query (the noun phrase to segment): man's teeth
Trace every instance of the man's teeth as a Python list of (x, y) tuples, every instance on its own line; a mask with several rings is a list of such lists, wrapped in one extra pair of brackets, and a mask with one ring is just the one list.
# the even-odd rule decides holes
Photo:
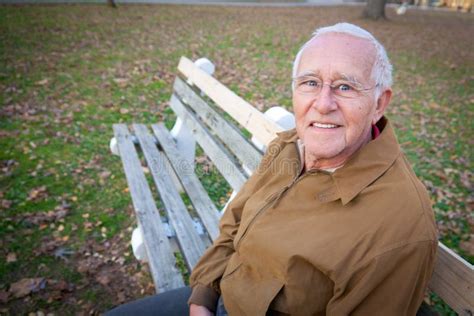
[(326, 129), (332, 128), (336, 128), (339, 126), (332, 124), (328, 124), (316, 123), (311, 124), (315, 127), (322, 128), (328, 128)]

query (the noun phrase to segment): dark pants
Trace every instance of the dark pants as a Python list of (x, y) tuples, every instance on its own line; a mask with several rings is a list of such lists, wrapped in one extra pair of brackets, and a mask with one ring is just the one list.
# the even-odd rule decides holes
[[(189, 315), (189, 307), (187, 302), (191, 294), (191, 287), (183, 287), (181, 288), (169, 291), (121, 305), (105, 313), (105, 316), (137, 315), (161, 315), (172, 316)], [(222, 299), (220, 297), (216, 310), (216, 316), (227, 316), (227, 312), (225, 310)]]
[(105, 313), (106, 316), (135, 315), (167, 315), (174, 315), (178, 316), (183, 315), (189, 315), (189, 307), (187, 302), (191, 294), (191, 287), (185, 287), (169, 291), (121, 305)]

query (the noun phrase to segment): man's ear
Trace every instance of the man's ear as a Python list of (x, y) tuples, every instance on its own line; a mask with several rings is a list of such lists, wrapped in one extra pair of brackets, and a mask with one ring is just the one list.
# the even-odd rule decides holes
[(383, 115), (385, 111), (391, 100), (392, 95), (392, 91), (391, 89), (387, 89), (382, 92), (382, 93), (377, 100), (376, 108), (375, 111), (372, 123), (375, 124), (378, 122)]

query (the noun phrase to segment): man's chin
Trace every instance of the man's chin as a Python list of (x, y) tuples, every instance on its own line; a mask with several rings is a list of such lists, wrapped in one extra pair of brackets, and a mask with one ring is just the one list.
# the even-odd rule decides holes
[(306, 157), (311, 157), (315, 160), (329, 160), (337, 158), (342, 151), (343, 151), (343, 147), (335, 146), (325, 146), (321, 144), (311, 144), (308, 146), (305, 145)]

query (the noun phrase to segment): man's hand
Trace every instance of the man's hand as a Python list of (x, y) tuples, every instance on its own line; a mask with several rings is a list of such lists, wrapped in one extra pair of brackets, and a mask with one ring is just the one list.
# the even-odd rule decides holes
[(205, 307), (200, 305), (192, 304), (190, 304), (190, 316), (214, 316), (214, 314)]

